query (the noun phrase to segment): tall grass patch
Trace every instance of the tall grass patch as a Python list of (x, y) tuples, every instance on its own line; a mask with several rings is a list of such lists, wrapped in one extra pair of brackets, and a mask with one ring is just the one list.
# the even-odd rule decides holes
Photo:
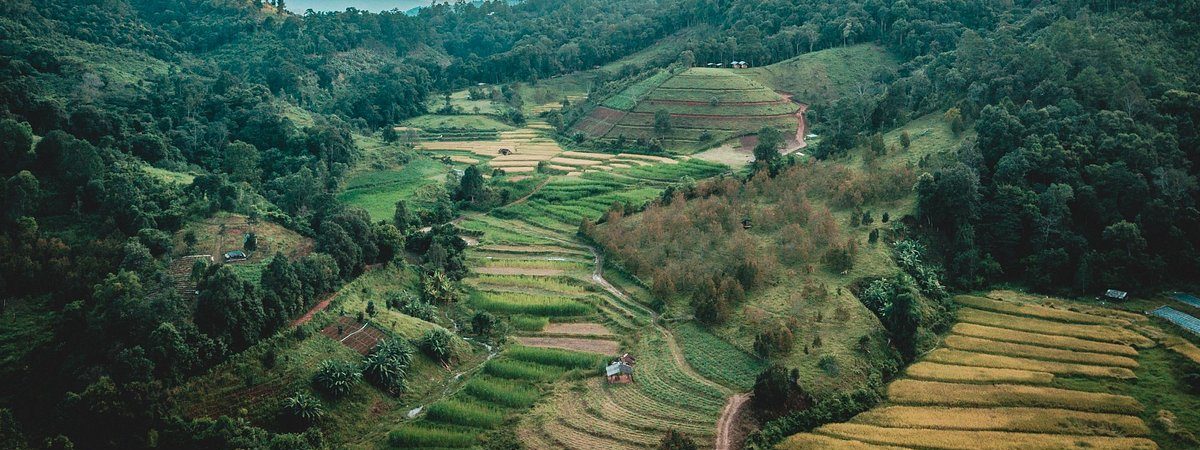
[(580, 369), (585, 370), (602, 368), (608, 356), (576, 352), (567, 350), (548, 348), (517, 346), (510, 349), (506, 354), (510, 358), (521, 361), (559, 367), (567, 370)]
[(469, 447), (477, 444), (476, 433), (438, 427), (405, 424), (388, 434), (388, 443), (394, 447), (447, 447), (452, 448)]
[(563, 374), (566, 371), (560, 367), (512, 360), (510, 359), (495, 359), (488, 362), (484, 365), (483, 372), (492, 376), (511, 380), (548, 381), (555, 379)]
[(525, 384), (509, 380), (486, 377), (474, 377), (464, 387), (465, 393), (477, 399), (511, 408), (524, 408), (530, 406), (537, 401), (540, 396), (540, 391)]
[(576, 300), (560, 297), (531, 294), (503, 293), (492, 293), (476, 293), (471, 296), (472, 304), (477, 308), (486, 310), (493, 313), (510, 314), (519, 314), (555, 317), (580, 316), (591, 314), (595, 310), (593, 306)]
[(427, 420), (436, 422), (480, 428), (492, 428), (503, 422), (504, 416), (502, 412), (490, 408), (482, 404), (465, 402), (458, 400), (447, 399), (434, 403), (428, 407), (426, 415)]

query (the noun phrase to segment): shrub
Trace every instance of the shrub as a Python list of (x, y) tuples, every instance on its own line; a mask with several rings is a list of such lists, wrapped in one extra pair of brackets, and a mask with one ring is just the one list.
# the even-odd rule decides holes
[(785, 355), (791, 352), (793, 344), (793, 334), (783, 323), (775, 323), (768, 326), (768, 329), (757, 335), (754, 342), (754, 349), (756, 353), (765, 358), (781, 355)]
[(319, 366), (311, 381), (317, 389), (335, 398), (341, 397), (349, 393), (353, 387), (359, 380), (362, 375), (354, 364), (345, 361), (325, 360)]
[(449, 332), (443, 329), (427, 330), (419, 341), (419, 346), (422, 351), (429, 356), (440, 362), (448, 361), (453, 357), (452, 338)]
[(389, 339), (380, 342), (363, 360), (363, 375), (369, 381), (389, 392), (394, 393), (403, 390), (406, 373), (411, 363), (412, 349), (405, 341)]
[(324, 416), (324, 410), (320, 400), (303, 392), (299, 392), (294, 395), (286, 398), (283, 401), (281, 414), (285, 420), (301, 427), (306, 427), (315, 423)]
[(698, 448), (695, 442), (689, 437), (673, 429), (669, 429), (660, 442), (657, 448), (660, 450), (695, 450)]

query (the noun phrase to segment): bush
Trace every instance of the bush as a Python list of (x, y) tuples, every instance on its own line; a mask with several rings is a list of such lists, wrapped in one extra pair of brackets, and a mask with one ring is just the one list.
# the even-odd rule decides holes
[(445, 362), (451, 360), (453, 356), (452, 337), (449, 332), (443, 329), (427, 330), (418, 343), (420, 348), (426, 355), (440, 362)]
[(363, 360), (363, 374), (370, 382), (391, 393), (396, 393), (404, 389), (404, 378), (411, 363), (412, 349), (405, 341), (389, 339), (380, 342)]
[(285, 421), (301, 427), (306, 427), (312, 425), (322, 418), (324, 414), (324, 410), (320, 400), (303, 392), (299, 392), (294, 395), (284, 399), (281, 410), (281, 414)]
[(757, 335), (754, 342), (754, 351), (764, 358), (769, 358), (774, 356), (785, 355), (791, 352), (794, 338), (791, 330), (781, 323), (776, 323), (768, 325), (768, 329)]
[(313, 377), (312, 382), (317, 389), (334, 398), (339, 398), (349, 393), (362, 375), (354, 364), (346, 361), (326, 360), (321, 363)]

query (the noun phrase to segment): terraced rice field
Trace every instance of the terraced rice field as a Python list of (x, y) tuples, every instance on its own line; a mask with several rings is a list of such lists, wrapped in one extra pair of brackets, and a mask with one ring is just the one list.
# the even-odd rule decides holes
[[(539, 382), (553, 391), (520, 420), (519, 435), (529, 449), (644, 448), (655, 445), (668, 428), (682, 430), (703, 445), (713, 445), (718, 416), (734, 386), (744, 387), (754, 376), (744, 371), (722, 377), (712, 373), (701, 374), (693, 367), (707, 357), (697, 352), (685, 354), (677, 342), (719, 344), (719, 338), (710, 343), (688, 329), (676, 332), (654, 325), (652, 313), (637, 300), (648, 295), (642, 287), (630, 284), (609, 290), (597, 273), (598, 258), (575, 237), (581, 219), (598, 220), (614, 202), (638, 204), (657, 197), (663, 188), (685, 176), (699, 179), (725, 172), (727, 167), (701, 161), (641, 155), (568, 153), (561, 155), (567, 163), (598, 165), (626, 164), (606, 171), (589, 170), (576, 177), (556, 176), (524, 202), (499, 209), (488, 216), (470, 216), (459, 225), (480, 241), (468, 250), (468, 263), (474, 274), (465, 281), (472, 289), (467, 302), (505, 318), (516, 330), (510, 341), (529, 347), (578, 350), (605, 359), (627, 352), (637, 357), (633, 384), (611, 385), (597, 374), (560, 380), (565, 371), (543, 361), (528, 361), (506, 355), (489, 362), (480, 370), (488, 379)], [(426, 428), (455, 431), (459, 425), (419, 419), (394, 436), (396, 442), (411, 439), (402, 433), (424, 432)], [(728, 352), (719, 354), (753, 359), (725, 343)]]
[(555, 349), (538, 349), (518, 346), (503, 352), (500, 357), (484, 364), (481, 371), (459, 386), (455, 392), (423, 408), (419, 418), (405, 423), (389, 433), (388, 442), (393, 448), (468, 448), (478, 444), (478, 436), (501, 425), (510, 417), (523, 413), (543, 396), (538, 384), (555, 379), (570, 371), (597, 373), (603, 361), (601, 356)]
[(959, 311), (961, 323), (954, 327), (942, 346), (908, 368), (904, 377), (887, 386), (887, 402), (844, 423), (828, 424), (786, 439), (780, 449), (856, 448), (991, 449), (1059, 449), (1064, 448), (1157, 449), (1140, 414), (1144, 407), (1130, 396), (1051, 387), (1056, 376), (1065, 375), (1126, 379), (1135, 376), (1130, 369), (1137, 367), (1135, 344), (1143, 346), (1145, 337), (1130, 330), (1132, 317), (1074, 308), (1066, 303), (1021, 301), (1007, 295), (1002, 298), (959, 296), (955, 300), (966, 307)]
[[(604, 100), (590, 113), (575, 123), (573, 128), (601, 140), (660, 138), (683, 149), (698, 148), (708, 142), (715, 142), (754, 132), (765, 126), (775, 127), (794, 135), (799, 123), (796, 116), (799, 106), (788, 98), (765, 87), (757, 82), (738, 74), (736, 70), (706, 68), (691, 68), (676, 73), (661, 71)], [(671, 118), (671, 129), (664, 133), (654, 131), (654, 115), (661, 110), (667, 112)]]

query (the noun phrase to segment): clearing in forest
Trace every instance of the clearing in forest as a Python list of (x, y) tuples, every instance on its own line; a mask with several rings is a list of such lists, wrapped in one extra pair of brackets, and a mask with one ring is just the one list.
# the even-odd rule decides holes
[(1079, 389), (1059, 377), (1107, 380), (1134, 379), (1139, 346), (1151, 345), (1146, 338), (1132, 331), (1131, 317), (1108, 314), (1107, 310), (1075, 308), (1068, 303), (1016, 300), (1011, 295), (990, 295), (986, 296), (958, 296), (954, 300), (965, 307), (959, 313), (959, 322), (941, 347), (908, 368), (904, 377), (888, 386), (886, 402), (843, 423), (828, 424), (789, 438), (779, 446), (784, 449), (911, 447), (945, 449), (1050, 449), (1076, 447), (1111, 449), (1157, 449), (1144, 420), (1144, 406), (1131, 396)]
[[(574, 124), (573, 129), (600, 140), (615, 141), (661, 138), (673, 148), (695, 149), (736, 136), (752, 133), (766, 126), (779, 128), (787, 135), (794, 135), (799, 125), (796, 114), (800, 106), (784, 96), (739, 73), (739, 69), (691, 68), (659, 71), (603, 100), (587, 115)], [(668, 122), (664, 128), (656, 115), (669, 114)]]

